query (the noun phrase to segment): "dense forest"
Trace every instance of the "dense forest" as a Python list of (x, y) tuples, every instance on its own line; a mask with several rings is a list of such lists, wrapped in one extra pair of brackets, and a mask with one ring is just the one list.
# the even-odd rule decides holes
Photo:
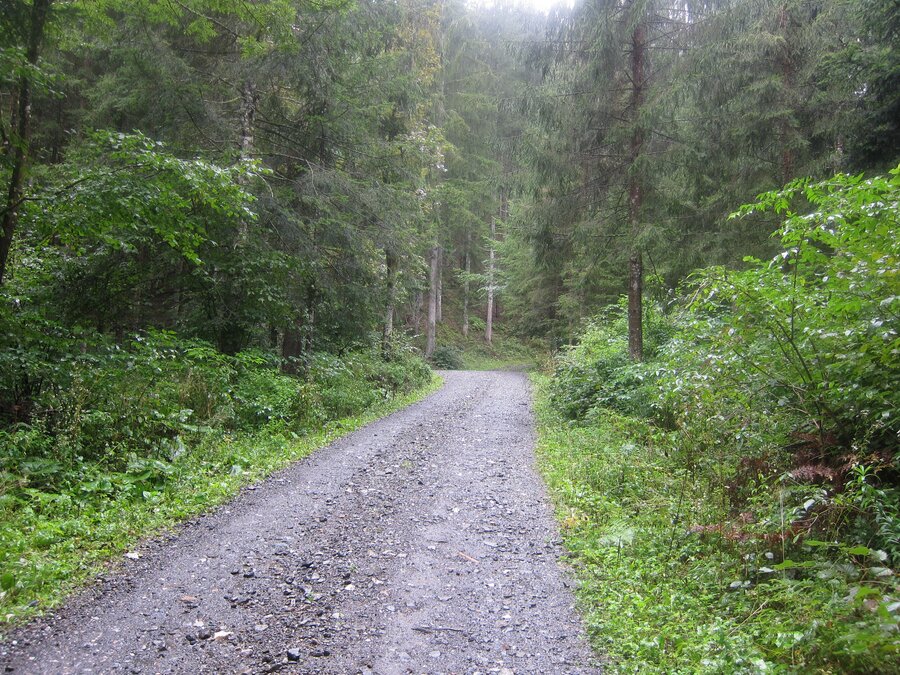
[(543, 11), (519, 4), (425, 0), (0, 0), (0, 612), (10, 624), (33, 614), (131, 540), (223, 500), (234, 489), (431, 386), (430, 363), (445, 368), (523, 358), (547, 360), (534, 377), (540, 432), (539, 460), (558, 507), (591, 636), (613, 669), (632, 672), (883, 672), (897, 667), (900, 545), (897, 443), (900, 430), (900, 205), (900, 13), (894, 0), (727, 0), (701, 3), (654, 0), (584, 0)]

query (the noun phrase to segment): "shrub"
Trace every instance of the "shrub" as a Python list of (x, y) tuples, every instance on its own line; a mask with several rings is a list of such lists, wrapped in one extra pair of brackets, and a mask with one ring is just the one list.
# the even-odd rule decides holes
[(626, 328), (619, 308), (589, 323), (577, 346), (561, 355), (547, 391), (556, 413), (584, 422), (575, 429), (551, 418), (544, 445), (553, 485), (569, 510), (569, 544), (586, 568), (584, 592), (598, 634), (614, 639), (608, 646), (622, 670), (705, 672), (773, 670), (831, 672), (895, 672), (899, 657), (900, 584), (893, 567), (900, 563), (900, 462), (896, 453), (900, 422), (900, 238), (900, 169), (887, 178), (838, 177), (818, 184), (801, 179), (742, 208), (736, 216), (773, 211), (785, 218), (777, 234), (783, 249), (771, 262), (748, 258), (742, 272), (716, 267), (696, 272), (684, 293), (682, 311), (663, 320), (662, 343), (643, 366), (627, 362)]
[(327, 414), (320, 397), (315, 392), (315, 388), (312, 384), (303, 382), (294, 377), (283, 375), (276, 371), (251, 368), (241, 373), (234, 385), (232, 394), (234, 401), (237, 427), (246, 430), (256, 429), (273, 422), (277, 422), (299, 428), (318, 425), (326, 420)]
[[(735, 434), (753, 426), (808, 435), (821, 447), (848, 448), (863, 442), (868, 451), (894, 445), (900, 425), (900, 255), (896, 227), (900, 214), (900, 179), (896, 170), (890, 178), (865, 179), (843, 175), (817, 185), (800, 179), (781, 191), (762, 195), (757, 203), (743, 207), (739, 214), (773, 210), (786, 218), (778, 233), (783, 250), (769, 262), (746, 258), (749, 268), (739, 273), (715, 267), (695, 273), (686, 327), (669, 348), (670, 373), (663, 383), (664, 393), (679, 401), (682, 408), (693, 410), (706, 399), (721, 414), (724, 405)], [(812, 208), (809, 214), (796, 210), (798, 204)]]
[(441, 346), (436, 348), (431, 358), (431, 362), (435, 367), (450, 370), (457, 370), (465, 368), (461, 352), (455, 348), (447, 346)]
[(374, 360), (376, 371), (372, 376), (373, 380), (391, 396), (408, 391), (426, 384), (432, 377), (431, 369), (421, 357), (418, 351), (408, 339), (395, 337), (388, 353)]
[(323, 353), (310, 355), (310, 366), (304, 379), (280, 373), (278, 359), (271, 354), (253, 349), (228, 357), (204, 341), (183, 339), (168, 331), (146, 331), (118, 344), (100, 334), (70, 330), (7, 302), (0, 312), (0, 469), (49, 491), (79, 482), (95, 463), (100, 471), (143, 475), (148, 468), (136, 469), (141, 460), (168, 462), (195, 444), (196, 438), (220, 430), (250, 432), (272, 424), (296, 431), (320, 427), (325, 421), (358, 414), (375, 404), (426, 383), (431, 375), (426, 363), (400, 344), (387, 361), (374, 348), (339, 356)]
[[(555, 374), (551, 386), (551, 401), (564, 417), (571, 420), (583, 420), (591, 410), (599, 407), (639, 416), (652, 416), (657, 401), (652, 386), (655, 376), (655, 367), (646, 363), (631, 363), (628, 356), (627, 323), (624, 301), (588, 322), (580, 335), (578, 344), (565, 350), (556, 360)], [(646, 303), (644, 308), (645, 348), (647, 358), (651, 360), (674, 329), (671, 318), (665, 316), (658, 305)]]

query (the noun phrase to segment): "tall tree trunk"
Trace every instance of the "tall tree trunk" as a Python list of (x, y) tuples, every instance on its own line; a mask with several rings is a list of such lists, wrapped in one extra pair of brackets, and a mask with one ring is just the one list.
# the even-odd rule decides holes
[(438, 265), (436, 285), (436, 323), (442, 323), (442, 281), (444, 261), (444, 251), (443, 247), (438, 247)]
[[(491, 239), (498, 240), (504, 236), (505, 229), (505, 225), (508, 220), (510, 207), (509, 194), (509, 187), (502, 187), (500, 195), (500, 225), (502, 226), (499, 230), (495, 229)], [(494, 301), (494, 321), (500, 320), (501, 315), (501, 299), (495, 292)], [(504, 168), (504, 182), (509, 171), (506, 158), (503, 162)], [(496, 286), (497, 264), (495, 259), (495, 288)]]
[(291, 323), (293, 324), (285, 330), (281, 339), (281, 351), (282, 361), (281, 366), (282, 372), (289, 374), (296, 374), (299, 372), (297, 366), (297, 359), (302, 355), (303, 351), (302, 326), (299, 319)]
[(628, 260), (629, 273), (628, 296), (628, 325), (629, 333), (628, 338), (629, 356), (632, 361), (641, 361), (643, 356), (642, 314), (643, 268), (642, 254), (640, 250), (633, 250)]
[(496, 234), (496, 219), (492, 217), (490, 227), (489, 261), (488, 266), (487, 300), (486, 317), (485, 340), (488, 345), (492, 344), (493, 327), (494, 305), (495, 267), (495, 252), (494, 241)]
[(639, 160), (644, 140), (644, 135), (640, 119), (640, 114), (644, 99), (644, 72), (646, 48), (645, 37), (645, 25), (642, 18), (635, 27), (632, 35), (631, 68), (632, 94), (630, 108), (632, 125), (633, 123), (628, 184), (629, 200), (629, 224), (632, 247), (628, 263), (628, 334), (629, 356), (632, 361), (642, 361), (643, 355), (642, 310), (643, 272), (642, 252), (639, 245), (641, 225), (640, 221), (643, 196), (643, 184)]
[(465, 244), (465, 263), (464, 261), (465, 276), (463, 282), (463, 305), (462, 332), (465, 337), (468, 337), (469, 331), (469, 275), (471, 271), (471, 231), (467, 229)]
[[(244, 83), (241, 93), (241, 122), (240, 155), (242, 160), (250, 159), (254, 150), (255, 122), (259, 103), (259, 94), (256, 84), (249, 79)], [(242, 217), (239, 222), (238, 241), (239, 245), (245, 243), (249, 235), (248, 221)]]
[(425, 357), (431, 357), (435, 350), (436, 338), (437, 291), (437, 287), (439, 251), (439, 247), (435, 246), (430, 250), (430, 267), (428, 301), (428, 313), (426, 331), (426, 342)]
[(300, 371), (297, 360), (305, 354), (309, 354), (314, 348), (314, 339), (318, 293), (315, 285), (313, 282), (307, 289), (305, 301), (305, 314), (294, 319), (289, 327), (285, 329), (281, 342), (282, 370), (287, 373), (296, 374)]
[[(24, 195), (25, 178), (28, 167), (31, 133), (32, 103), (32, 78), (26, 71), (20, 79), (18, 89), (18, 106), (15, 123), (15, 132), (12, 169), (8, 187), (6, 204), (2, 217), (2, 232), (0, 232), (0, 284), (2, 284), (6, 274), (8, 260), (18, 220), (19, 211)], [(33, 68), (37, 66), (46, 23), (53, 0), (33, 0), (26, 52), (27, 63)]]
[(244, 83), (241, 93), (242, 104), (241, 105), (241, 126), (240, 155), (241, 159), (249, 159), (253, 152), (254, 146), (255, 124), (259, 100), (260, 96), (256, 84), (249, 80)]
[(307, 318), (306, 329), (304, 333), (303, 347), (304, 353), (312, 353), (314, 349), (316, 326), (316, 313), (318, 297), (318, 292), (314, 284), (311, 288), (307, 298)]
[(184, 278), (184, 267), (179, 263), (172, 296), (172, 328), (177, 331), (180, 329), (180, 320), (182, 312), (182, 299), (183, 285), (181, 280)]
[(490, 229), (490, 245), (489, 250), (488, 273), (487, 303), (485, 340), (488, 344), (492, 344), (493, 330), (493, 322), (498, 313), (497, 300), (495, 296), (496, 284), (496, 255), (495, 242), (497, 238), (497, 220), (504, 222), (508, 219), (509, 207), (508, 192), (506, 187), (500, 187), (500, 202), (498, 218), (491, 218)]
[[(782, 41), (782, 47), (779, 54), (778, 59), (785, 98), (784, 109), (789, 110), (793, 109), (793, 103), (790, 99), (794, 76), (794, 65), (791, 53), (794, 37), (791, 30), (791, 20), (787, 3), (781, 6), (779, 17), (779, 25)], [(785, 113), (779, 124), (779, 133), (781, 148), (781, 183), (786, 184), (794, 178), (796, 160), (794, 148), (791, 142), (791, 128), (789, 116)]]
[(396, 255), (387, 247), (385, 251), (386, 275), (386, 302), (382, 341), (382, 352), (385, 356), (389, 353), (391, 340), (393, 331), (395, 308), (395, 295), (396, 273), (398, 263)]
[(423, 309), (423, 294), (421, 290), (416, 290), (414, 294), (413, 305), (413, 317), (414, 335), (421, 335), (421, 325)]

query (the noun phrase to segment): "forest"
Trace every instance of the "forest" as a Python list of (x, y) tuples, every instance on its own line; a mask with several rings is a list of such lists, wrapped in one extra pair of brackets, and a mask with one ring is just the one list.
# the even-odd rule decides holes
[(611, 672), (888, 672), (900, 667), (900, 464), (896, 454), (900, 429), (900, 13), (894, 0), (583, 0), (552, 6), (458, 0), (0, 0), (0, 632), (54, 606), (132, 542), (222, 502), (239, 488), (439, 386), (431, 368), (495, 368), (530, 362), (538, 425), (538, 463), (555, 503), (589, 636)]

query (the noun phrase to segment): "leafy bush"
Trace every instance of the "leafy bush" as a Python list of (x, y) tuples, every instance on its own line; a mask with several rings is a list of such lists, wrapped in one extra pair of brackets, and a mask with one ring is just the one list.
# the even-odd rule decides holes
[(429, 368), (421, 359), (410, 352), (397, 349), (390, 360), (384, 360), (376, 348), (349, 353), (341, 357), (323, 353), (315, 354), (311, 361), (308, 376), (315, 386), (315, 391), (328, 417), (334, 419), (368, 407), (428, 381), (431, 376)]
[(311, 365), (304, 379), (280, 373), (278, 360), (266, 352), (248, 351), (229, 357), (200, 340), (185, 340), (167, 331), (148, 331), (120, 344), (98, 334), (70, 331), (25, 310), (10, 309), (11, 303), (0, 308), (0, 404), (0, 469), (50, 491), (82, 480), (81, 468), (95, 462), (101, 471), (143, 474), (133, 457), (167, 462), (215, 430), (253, 431), (274, 424), (297, 431), (320, 427), (326, 421), (354, 414), (427, 382), (431, 375), (427, 365), (408, 350), (400, 350), (387, 362), (373, 349), (340, 356), (311, 354)]
[(728, 438), (732, 461), (745, 463), (743, 474), (783, 470), (798, 484), (825, 484), (842, 493), (855, 467), (868, 466), (867, 489), (860, 490), (855, 505), (846, 496), (824, 500), (831, 518), (853, 520), (853, 537), (896, 555), (900, 547), (896, 528), (877, 515), (883, 504), (896, 503), (900, 496), (895, 487), (900, 470), (896, 450), (900, 419), (900, 245), (895, 228), (900, 216), (900, 175), (895, 170), (889, 178), (838, 176), (826, 182), (795, 181), (781, 191), (762, 195), (757, 203), (741, 208), (740, 215), (773, 210), (785, 217), (778, 234), (783, 250), (769, 262), (747, 259), (748, 268), (740, 273), (714, 268), (697, 272), (680, 334), (667, 346), (659, 386), (659, 398), (679, 413), (680, 434), (701, 452), (722, 455), (721, 439)]
[(483, 333), (486, 329), (486, 320), (478, 316), (470, 316), (469, 321), (470, 331), (477, 333)]
[(390, 396), (421, 386), (429, 381), (432, 377), (431, 369), (421, 357), (418, 351), (408, 339), (395, 336), (388, 353), (375, 360), (376, 372), (372, 374), (371, 380)]
[[(624, 672), (759, 672), (763, 670), (842, 672), (892, 672), (900, 667), (900, 584), (892, 566), (900, 565), (900, 462), (896, 453), (900, 422), (900, 238), (900, 169), (887, 178), (838, 177), (818, 184), (801, 179), (742, 208), (735, 217), (773, 211), (785, 219), (777, 234), (783, 251), (769, 262), (748, 258), (742, 271), (712, 268), (696, 272), (682, 297), (682, 312), (661, 318), (663, 340), (644, 365), (629, 364), (621, 309), (590, 322), (576, 347), (559, 356), (553, 380), (543, 386), (554, 413), (545, 412), (542, 445), (551, 485), (564, 505), (568, 544), (585, 570), (583, 588), (592, 630)], [(581, 426), (561, 424), (576, 418)]]
[(233, 387), (236, 422), (237, 427), (246, 430), (255, 429), (273, 422), (300, 428), (319, 425), (328, 419), (328, 415), (313, 384), (298, 382), (297, 378), (285, 375), (269, 370), (251, 369), (244, 371)]
[[(566, 419), (583, 420), (592, 409), (600, 407), (640, 416), (652, 415), (656, 399), (652, 385), (655, 378), (655, 368), (641, 363), (631, 363), (628, 356), (627, 323), (624, 303), (607, 310), (596, 318), (588, 322), (580, 335), (578, 344), (565, 350), (556, 360), (556, 370), (551, 386), (551, 400)], [(667, 318), (658, 306), (646, 302), (644, 312), (644, 322), (646, 334), (645, 347), (647, 356), (650, 360), (674, 329), (671, 319)]]
[[(862, 442), (868, 452), (895, 445), (900, 424), (900, 241), (895, 232), (900, 213), (900, 177), (895, 170), (890, 178), (838, 177), (818, 185), (802, 179), (741, 209), (740, 215), (772, 210), (784, 216), (784, 226), (778, 231), (783, 250), (769, 262), (747, 258), (748, 269), (739, 273), (715, 267), (695, 273), (692, 300), (682, 334), (668, 347), (670, 368), (662, 388), (685, 411), (712, 404), (721, 416), (724, 405), (731, 428), (737, 434), (752, 426), (769, 430), (774, 422), (782, 431), (812, 435), (820, 447), (848, 448)], [(812, 210), (806, 214), (797, 210), (797, 203)]]
[[(885, 566), (884, 552), (859, 544), (778, 536), (781, 525), (792, 523), (804, 504), (794, 505), (797, 495), (810, 496), (809, 486), (773, 477), (756, 482), (750, 503), (731, 504), (729, 466), (711, 462), (685, 464), (680, 433), (663, 432), (642, 421), (609, 411), (584, 425), (569, 425), (549, 403), (550, 383), (538, 378), (539, 461), (557, 505), (566, 544), (579, 578), (578, 594), (585, 610), (588, 631), (598, 649), (607, 656), (607, 673), (893, 672), (900, 664), (900, 645), (896, 629), (900, 596), (893, 571)], [(815, 502), (807, 512), (816, 513), (821, 503)]]
[(456, 370), (463, 369), (464, 365), (462, 355), (458, 350), (452, 347), (445, 346), (441, 346), (436, 348), (431, 358), (432, 363), (435, 367), (450, 370)]

